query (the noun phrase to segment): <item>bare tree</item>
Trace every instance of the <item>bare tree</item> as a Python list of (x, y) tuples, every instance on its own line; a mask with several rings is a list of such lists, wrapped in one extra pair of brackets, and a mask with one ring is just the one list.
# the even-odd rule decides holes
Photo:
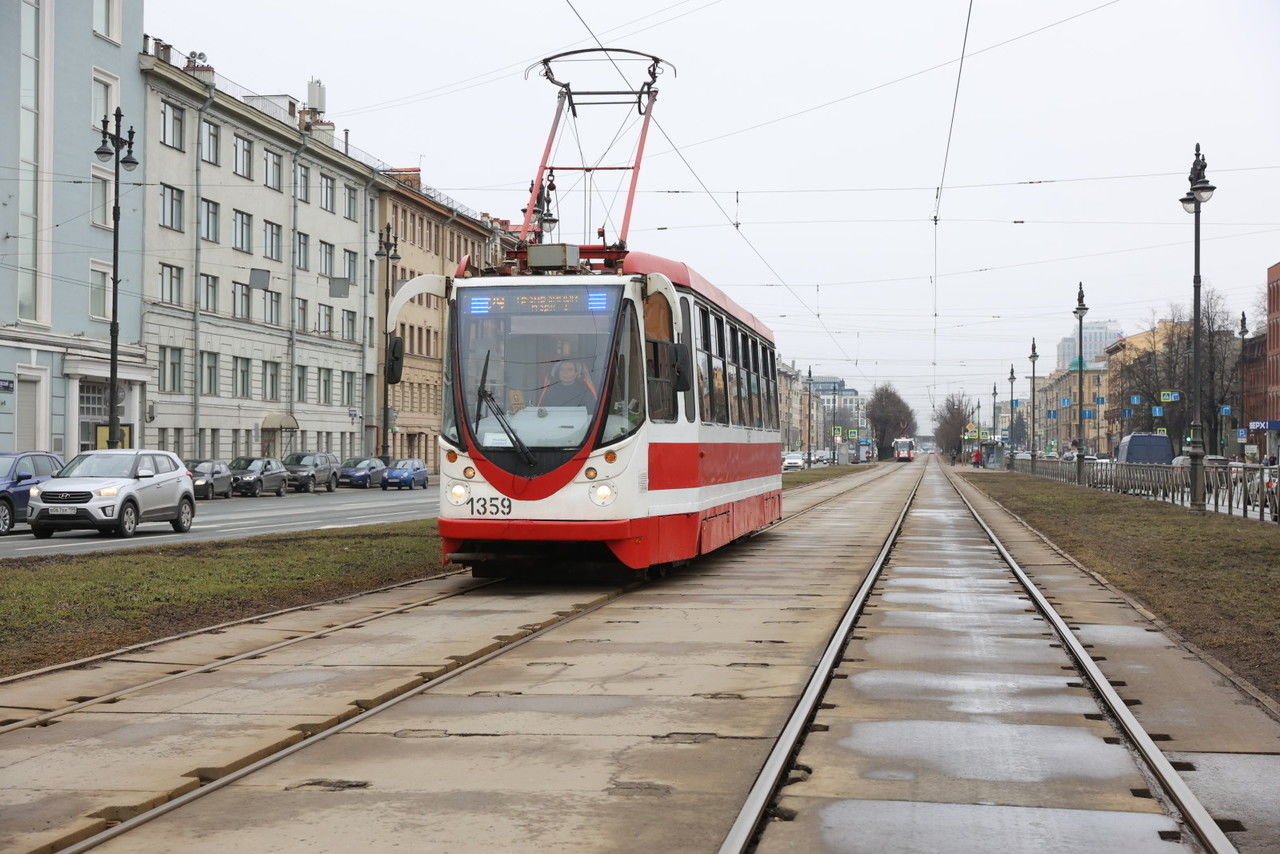
[(867, 420), (875, 437), (879, 459), (888, 459), (892, 457), (892, 444), (894, 439), (905, 436), (914, 436), (917, 431), (917, 422), (913, 411), (890, 384), (875, 386), (866, 407)]
[(938, 448), (943, 451), (959, 453), (962, 449), (962, 442), (964, 433), (974, 407), (974, 402), (963, 393), (951, 393), (934, 411), (935, 431), (935, 438)]

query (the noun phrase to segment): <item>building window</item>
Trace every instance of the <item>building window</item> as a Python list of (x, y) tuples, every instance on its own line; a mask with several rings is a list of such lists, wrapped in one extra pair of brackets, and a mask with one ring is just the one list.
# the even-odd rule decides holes
[(184, 230), (183, 225), (183, 204), (184, 190), (161, 184), (160, 226), (180, 231)]
[(282, 154), (267, 149), (264, 153), (264, 185), (272, 189), (281, 190), (282, 168)]
[(295, 298), (294, 328), (303, 331), (307, 331), (308, 300), (300, 298)]
[(333, 276), (334, 248), (333, 244), (322, 241), (320, 241), (320, 267), (319, 271), (321, 275), (329, 276)]
[(294, 249), (295, 257), (295, 265), (297, 269), (304, 270), (309, 269), (309, 235), (301, 232), (295, 232), (295, 245)]
[(216, 243), (220, 241), (220, 207), (219, 203), (206, 199), (201, 199), (201, 206), (200, 237), (204, 240)]
[(307, 377), (307, 367), (303, 365), (295, 365), (294, 370), (294, 401), (304, 403), (308, 400)]
[(182, 348), (160, 346), (159, 351), (159, 391), (164, 392), (179, 392), (183, 391), (182, 382)]
[(214, 165), (220, 165), (220, 127), (207, 120), (201, 122), (200, 156), (203, 161)]
[(331, 212), (335, 212), (336, 194), (336, 181), (332, 176), (322, 175), (320, 181), (320, 205), (322, 209)]
[(345, 185), (345, 210), (344, 215), (348, 220), (355, 221), (357, 217), (359, 188), (351, 185)]
[(294, 195), (300, 202), (310, 203), (310, 170), (309, 166), (297, 162), (294, 171)]
[(233, 364), (233, 393), (235, 397), (246, 398), (251, 397), (251, 359), (243, 357), (234, 357)]
[(160, 140), (163, 144), (184, 151), (184, 132), (185, 110), (182, 108), (163, 100), (161, 111), (161, 133)]
[(280, 382), (280, 363), (263, 361), (263, 400), (279, 400), (280, 396), (279, 388)]
[(219, 358), (216, 352), (201, 351), (200, 356), (201, 365), (200, 376), (200, 394), (215, 396), (219, 395)]
[(236, 209), (233, 213), (233, 248), (245, 252), (252, 252), (252, 215)]
[(341, 376), (342, 385), (341, 396), (341, 404), (350, 407), (355, 405), (356, 399), (356, 376), (355, 372), (347, 371), (342, 371)]
[(246, 283), (233, 282), (232, 309), (232, 315), (237, 318), (251, 320), (250, 286)]
[(342, 338), (349, 341), (356, 341), (357, 317), (356, 312), (351, 310), (343, 310), (342, 315)]
[(201, 274), (199, 292), (200, 308), (205, 311), (212, 312), (218, 312), (218, 297), (219, 277), (207, 274)]
[(264, 220), (264, 241), (263, 254), (266, 258), (278, 261), (282, 260), (281, 231), (281, 225)]
[(332, 405), (332, 369), (328, 368), (318, 368), (318, 403)]
[(233, 145), (233, 155), (234, 159), (233, 168), (235, 174), (252, 180), (253, 174), (253, 141), (236, 134)]
[(92, 165), (91, 170), (91, 224), (109, 229), (113, 228), (112, 201), (113, 180), (110, 171)]
[(366, 346), (373, 347), (375, 339), (374, 322), (374, 317), (367, 317), (367, 327)]
[(264, 291), (264, 322), (273, 325), (280, 325), (281, 321), (281, 296), (280, 292)]
[(119, 43), (120, 39), (120, 26), (121, 0), (93, 0), (93, 32)]
[(318, 327), (317, 331), (321, 334), (330, 335), (333, 331), (333, 307), (329, 305), (319, 304), (318, 309)]
[(344, 275), (349, 281), (351, 287), (354, 288), (358, 286), (356, 279), (357, 275), (358, 257), (356, 252), (349, 250), (343, 250), (344, 268)]
[(182, 268), (162, 263), (160, 267), (160, 300), (165, 303), (176, 304), (182, 304)]
[(102, 118), (112, 116), (117, 105), (117, 99), (116, 92), (119, 78), (115, 75), (95, 67), (92, 71), (91, 96), (91, 110), (90, 123), (94, 130), (100, 131)]
[(109, 319), (108, 310), (108, 298), (110, 283), (110, 277), (109, 266), (103, 262), (91, 261), (90, 278), (90, 316), (100, 318)]

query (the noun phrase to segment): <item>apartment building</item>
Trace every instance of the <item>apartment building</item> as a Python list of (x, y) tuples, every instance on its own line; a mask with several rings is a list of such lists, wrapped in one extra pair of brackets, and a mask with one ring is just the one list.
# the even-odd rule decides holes
[(250, 93), (217, 75), (202, 53), (183, 55), (158, 39), (138, 60), (145, 83), (148, 152), (145, 167), (145, 265), (141, 272), (146, 350), (154, 371), (146, 409), (145, 444), (190, 456), (282, 455), (295, 450), (325, 450), (347, 457), (373, 452), (376, 435), (373, 399), (377, 331), (374, 258), (379, 194), (391, 183), (373, 168), (335, 145), (332, 126), (323, 120), (324, 89), (313, 80), (306, 104), (288, 95), (263, 96)]
[[(464, 259), (467, 271), (493, 267), (515, 243), (504, 222), (472, 211), (422, 183), (419, 169), (385, 169), (382, 174), (393, 179), (380, 198), (378, 223), (390, 226), (399, 260), (380, 257), (377, 272), (378, 310), (383, 313), (388, 295), (393, 295), (400, 282), (425, 274), (456, 275)], [(405, 355), (401, 382), (387, 387), (393, 420), (387, 435), (386, 456), (423, 458), (435, 472), (443, 401), (443, 347), (446, 322), (444, 301), (422, 294), (403, 308), (390, 331), (404, 339)], [(381, 371), (385, 343), (379, 335), (378, 364)]]
[[(1072, 443), (1081, 437), (1080, 427), (1083, 423), (1083, 440), (1088, 452), (1107, 451), (1110, 443), (1103, 411), (1106, 405), (1107, 390), (1105, 369), (1100, 367), (1083, 370), (1084, 389), (1083, 420), (1079, 395), (1080, 371), (1057, 369), (1038, 383), (1037, 411), (1037, 432), (1041, 438), (1038, 443), (1039, 448), (1059, 455), (1071, 449)], [(1104, 399), (1102, 405), (1096, 402), (1098, 398)]]
[[(38, 0), (15, 0), (0, 5), (0, 54), (8, 58), (8, 73), (0, 74), (0, 102), (8, 107), (8, 130), (0, 138), (0, 167), (10, 180), (0, 183), (0, 451), (39, 449), (70, 456), (82, 449), (106, 446), (112, 280), (113, 162), (102, 163), (93, 154), (102, 141), (101, 118), (119, 107), (124, 111), (124, 127), (144, 128), (143, 87), (136, 70), (136, 51), (142, 40), (142, 4), (103, 0), (55, 4)], [(142, 232), (145, 189), (138, 184), (141, 170), (121, 173), (120, 207), (118, 408), (126, 446), (137, 442), (149, 369), (141, 339)], [(134, 158), (146, 164), (151, 150), (143, 133), (133, 147)]]

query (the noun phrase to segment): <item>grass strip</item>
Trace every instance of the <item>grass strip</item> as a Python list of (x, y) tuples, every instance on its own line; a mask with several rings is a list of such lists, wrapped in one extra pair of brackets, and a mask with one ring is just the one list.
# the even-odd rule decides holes
[(1025, 520), (1084, 565), (1099, 573), (1197, 646), (1205, 650), (1274, 699), (1280, 701), (1280, 537), (1278, 526), (1212, 513), (1194, 515), (1185, 509), (1136, 497), (1086, 489), (1029, 476), (961, 472), (961, 476)]
[(804, 470), (782, 472), (782, 484), (784, 489), (792, 488), (826, 480), (862, 471), (867, 471), (874, 467), (876, 463), (851, 465), (822, 466)]
[(0, 562), (0, 676), (21, 672), (247, 616), (328, 599), (441, 572), (439, 544), (435, 519), (315, 531), (307, 531), (84, 555), (31, 557)]

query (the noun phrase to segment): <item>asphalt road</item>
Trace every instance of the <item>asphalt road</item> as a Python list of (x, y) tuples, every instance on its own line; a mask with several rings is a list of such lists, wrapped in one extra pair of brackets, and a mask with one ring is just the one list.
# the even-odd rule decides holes
[(165, 544), (229, 539), (300, 530), (320, 530), (388, 522), (433, 518), (438, 514), (439, 488), (434, 479), (426, 490), (395, 490), (340, 488), (334, 493), (297, 494), (290, 492), (283, 497), (264, 495), (257, 498), (239, 497), (197, 501), (195, 524), (187, 534), (175, 534), (167, 522), (141, 524), (133, 538), (125, 539), (101, 535), (91, 530), (58, 532), (51, 539), (39, 541), (32, 537), (25, 523), (18, 524), (8, 536), (0, 537), (0, 559), (56, 554), (73, 554)]

